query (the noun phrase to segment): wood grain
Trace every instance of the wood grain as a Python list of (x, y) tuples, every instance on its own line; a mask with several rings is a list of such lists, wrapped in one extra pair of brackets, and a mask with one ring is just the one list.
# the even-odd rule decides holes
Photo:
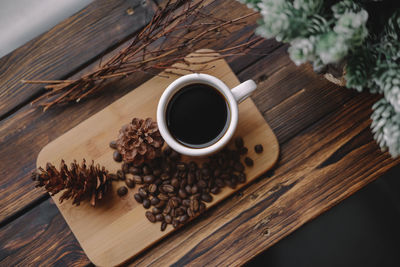
[[(63, 106), (49, 110), (44, 113), (40, 110), (34, 110), (28, 103), (10, 116), (0, 122), (0, 169), (1, 178), (0, 183), (0, 222), (12, 216), (31, 203), (45, 194), (41, 189), (34, 189), (33, 185), (29, 178), (31, 171), (35, 169), (35, 160), (41, 148), (70, 129), (124, 95), (150, 78), (152, 76), (145, 74), (138, 74), (110, 84), (105, 87), (102, 93), (80, 103)], [(237, 17), (250, 10), (237, 8), (242, 5), (235, 1), (227, 1), (219, 0), (211, 3), (206, 10), (217, 13), (219, 9), (223, 11), (222, 16)], [(252, 35), (252, 31), (245, 31), (238, 35), (233, 35), (228, 41), (220, 39), (211, 44), (211, 48), (220, 48), (229, 41), (231, 45), (238, 44)], [(233, 71), (237, 72), (259, 59), (255, 57), (236, 57), (229, 58), (228, 62), (232, 62)], [(266, 40), (258, 46), (266, 54), (270, 53), (280, 46), (275, 40)], [(98, 61), (89, 65), (72, 76), (80, 75), (96, 68)], [(116, 53), (130, 41), (128, 41), (104, 56), (105, 58)], [(254, 26), (256, 18), (248, 24)], [(269, 68), (259, 69), (257, 74)]]
[[(117, 0), (113, 1), (101, 0), (96, 0), (79, 12), (54, 27), (47, 32), (39, 36), (0, 59), (0, 118), (18, 106), (30, 100), (42, 91), (42, 85), (29, 85), (20, 83), (21, 79), (42, 79), (47, 80), (65, 78), (111, 47), (117, 44), (143, 27), (151, 18), (155, 5), (150, 1), (143, 7), (140, 0)], [(134, 15), (128, 15), (126, 11), (130, 6), (135, 9)]]
[(52, 201), (48, 200), (37, 206), (22, 216), (6, 226), (0, 229), (0, 266), (51, 266), (55, 265), (62, 266), (83, 266), (89, 264), (90, 262), (82, 250), (56, 207)]
[[(83, 203), (78, 207), (71, 206), (72, 201), (64, 201), (62, 204), (58, 203), (59, 194), (53, 197), (59, 209), (84, 250), (93, 263), (100, 266), (112, 266), (121, 264), (171, 233), (175, 230), (170, 225), (163, 233), (159, 229), (160, 225), (149, 223), (144, 215), (145, 209), (133, 199), (133, 193), (128, 194), (127, 198), (121, 201), (116, 192), (120, 184), (113, 184), (113, 193), (104, 204), (94, 208), (88, 203)], [(169, 74), (166, 72), (161, 75), (150, 80), (115, 102), (105, 108), (44, 147), (38, 156), (37, 166), (45, 166), (48, 161), (57, 166), (62, 158), (67, 162), (71, 162), (76, 158), (79, 162), (82, 158), (93, 160), (112, 172), (116, 172), (121, 166), (112, 159), (113, 150), (108, 147), (109, 141), (115, 139), (121, 126), (127, 123), (134, 117), (144, 118), (148, 117), (155, 118), (158, 100), (166, 87), (179, 76)], [(275, 136), (255, 106), (251, 99), (247, 99), (239, 105), (239, 121), (235, 135), (243, 138), (247, 147), (252, 148), (258, 143), (269, 149), (258, 156), (253, 149), (249, 149), (248, 156), (254, 159), (254, 166), (245, 170), (247, 178), (246, 183), (239, 185), (236, 189), (224, 188), (221, 193), (213, 196), (213, 201), (206, 206), (211, 207), (263, 174), (276, 163), (279, 153), (279, 146)], [(212, 63), (198, 64), (203, 61), (207, 62), (212, 58), (196, 59), (188, 55), (187, 62), (195, 64), (184, 67), (197, 71), (203, 69), (210, 69), (202, 72), (215, 76), (225, 82), (228, 87), (233, 88), (240, 83), (224, 59)], [(189, 71), (181, 71), (181, 74), (189, 74)], [(171, 78), (164, 78), (167, 74)]]
[[(327, 90), (326, 83), (313, 74), (309, 73), (312, 82), (298, 81), (305, 84), (306, 91), (312, 88), (308, 97), (294, 81), (289, 84), (294, 88), (288, 88), (285, 81), (273, 77), (276, 71), (289, 64), (291, 60), (285, 55), (285, 45), (269, 55), (241, 65), (248, 57), (236, 57), (229, 61), (234, 71), (242, 81), (251, 78), (256, 79), (260, 89), (253, 99), (278, 136), (283, 151), (278, 166), (275, 171), (260, 179), (253, 185), (210, 210), (206, 214), (138, 258), (133, 263), (159, 263), (166, 252), (176, 255), (172, 262), (200, 262), (206, 255), (216, 263), (220, 261), (240, 263), (261, 252), (311, 219), (381, 175), (398, 161), (390, 160), (386, 154), (382, 154), (372, 140), (367, 126), (361, 131), (359, 119), (354, 125), (352, 121), (360, 115), (367, 125), (371, 102), (375, 100), (370, 96), (358, 95), (351, 101), (352, 92), (335, 86)], [(36, 155), (43, 146), (123, 95), (150, 77), (142, 75), (109, 86), (102, 97), (97, 96), (79, 105), (68, 106), (44, 113), (32, 110), (27, 104), (0, 123), (0, 202), (0, 221), (10, 218), (43, 197), (43, 191), (34, 189), (29, 178), (30, 171), (34, 169)], [(66, 265), (66, 261), (59, 260), (53, 255), (67, 255), (69, 265), (85, 265), (88, 261), (55, 206), (46, 200), (46, 212), (39, 212), (38, 206), (0, 229), (0, 244), (7, 244), (17, 239), (12, 249), (2, 246), (0, 250), (1, 260), (0, 265), (16, 265), (19, 261), (25, 266), (32, 260), (39, 265), (57, 264)], [(237, 8), (233, 1), (216, 1), (215, 12), (238, 14), (247, 10)], [(274, 79), (282, 90), (291, 90), (288, 98), (280, 97), (280, 90), (269, 91), (268, 83)], [(205, 229), (204, 242), (196, 241), (190, 242)], [(29, 225), (35, 220), (36, 229), (46, 229), (46, 231), (30, 231)], [(280, 98), (267, 105), (261, 99)], [(210, 47), (222, 46), (222, 41), (217, 39)], [(192, 253), (180, 252), (188, 244)], [(300, 206), (305, 202), (295, 203), (305, 197), (308, 206)], [(95, 68), (95, 62), (80, 72)], [(332, 93), (339, 101), (324, 96)], [(13, 61), (11, 57), (9, 62), (3, 62), (6, 68)], [(337, 122), (336, 127), (328, 126), (329, 122)], [(220, 248), (232, 246), (232, 252)], [(197, 257), (192, 252), (205, 251)], [(293, 200), (290, 196), (290, 192), (297, 192)], [(229, 233), (221, 241), (221, 233)], [(242, 233), (232, 230), (235, 225)], [(306, 79), (304, 74), (295, 79)], [(46, 217), (46, 213), (55, 215), (51, 218)], [(248, 37), (249, 32), (242, 32), (243, 36)], [(293, 178), (299, 181), (292, 186)], [(80, 32), (77, 28), (71, 36)], [(210, 227), (216, 222), (217, 229)], [(298, 194), (300, 189), (304, 190), (304, 194)], [(299, 104), (305, 109), (296, 109)], [(207, 246), (214, 243), (215, 249)], [(327, 140), (336, 131), (340, 131)], [(220, 255), (220, 250), (227, 254)], [(198, 232), (190, 234), (194, 229)]]

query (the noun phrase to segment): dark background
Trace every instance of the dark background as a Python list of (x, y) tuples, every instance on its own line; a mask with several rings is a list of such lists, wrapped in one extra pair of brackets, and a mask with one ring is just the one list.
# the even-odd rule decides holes
[(322, 266), (326, 267), (335, 266), (360, 266), (364, 267), (375, 266), (400, 266), (400, 166), (396, 166), (382, 177), (371, 183), (356, 193), (300, 228), (252, 260), (247, 266), (262, 266), (285, 267), (291, 266), (302, 267)]

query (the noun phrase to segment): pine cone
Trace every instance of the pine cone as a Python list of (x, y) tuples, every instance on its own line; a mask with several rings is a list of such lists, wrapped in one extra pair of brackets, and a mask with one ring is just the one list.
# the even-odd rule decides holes
[(90, 200), (91, 205), (95, 206), (97, 200), (102, 199), (104, 195), (108, 192), (111, 186), (111, 178), (106, 170), (98, 164), (95, 166), (93, 160), (90, 166), (86, 166), (85, 158), (80, 166), (75, 160), (71, 165), (70, 170), (62, 159), (59, 172), (56, 167), (49, 163), (46, 166), (46, 170), (40, 167), (38, 170), (32, 173), (32, 180), (37, 181), (36, 187), (44, 187), (52, 196), (65, 189), (65, 191), (60, 198), (60, 203), (62, 203), (64, 199), (73, 199), (73, 204), (79, 205), (81, 201)]
[(164, 141), (158, 129), (157, 123), (153, 122), (151, 118), (147, 118), (146, 120), (134, 118), (130, 124), (126, 125), (121, 129), (117, 142), (117, 148), (122, 156), (124, 161), (128, 163), (132, 163), (136, 166), (140, 165), (153, 159), (161, 155), (161, 149), (163, 145)]

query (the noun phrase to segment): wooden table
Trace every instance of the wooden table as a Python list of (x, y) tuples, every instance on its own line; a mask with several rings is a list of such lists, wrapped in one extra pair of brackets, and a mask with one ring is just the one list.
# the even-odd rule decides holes
[[(160, 242), (138, 257), (131, 260), (131, 264), (164, 266), (168, 264), (226, 265), (246, 262), (298, 228), (380, 176), (400, 161), (390, 159), (389, 154), (381, 152), (373, 140), (369, 129), (371, 105), (377, 98), (368, 94), (358, 94), (353, 91), (335, 86), (313, 72), (310, 66), (296, 67), (290, 60), (286, 52), (287, 46), (272, 40), (264, 40), (256, 45), (267, 55), (263, 56), (238, 56), (229, 58), (228, 62), (241, 81), (254, 78), (259, 88), (253, 96), (254, 101), (278, 137), (281, 148), (280, 159), (276, 168), (171, 236)], [(0, 266), (50, 265), (48, 264), (83, 266), (90, 263), (54, 204), (43, 190), (35, 189), (29, 175), (34, 168), (37, 155), (43, 146), (128, 92), (132, 88), (151, 78), (149, 75), (137, 75), (115, 83), (103, 93), (80, 103), (52, 109), (44, 113), (38, 109), (31, 109), (30, 102), (44, 93), (43, 87), (20, 84), (20, 79), (57, 79), (70, 78), (92, 70), (103, 55), (116, 53), (150, 18), (158, 3), (149, 1), (144, 6), (140, 0), (95, 0), (92, 4), (47, 32), (0, 59)], [(209, 12), (215, 13), (219, 16), (234, 17), (251, 12), (236, 1), (210, 0), (207, 7)], [(210, 48), (218, 48), (242, 42), (249, 37), (256, 24), (256, 18), (251, 18), (243, 29), (232, 34), (229, 40), (218, 40), (210, 44)], [(134, 13), (126, 11), (133, 7)]]

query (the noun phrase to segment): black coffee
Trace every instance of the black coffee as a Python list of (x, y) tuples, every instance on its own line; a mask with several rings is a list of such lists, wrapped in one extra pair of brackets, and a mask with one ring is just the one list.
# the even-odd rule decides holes
[(178, 91), (171, 99), (167, 107), (166, 117), (167, 125), (171, 134), (178, 141), (186, 146), (199, 148), (208, 146), (219, 140), (224, 134), (228, 126), (230, 118), (229, 108), (224, 96), (218, 91), (212, 87), (204, 84), (191, 84)]

